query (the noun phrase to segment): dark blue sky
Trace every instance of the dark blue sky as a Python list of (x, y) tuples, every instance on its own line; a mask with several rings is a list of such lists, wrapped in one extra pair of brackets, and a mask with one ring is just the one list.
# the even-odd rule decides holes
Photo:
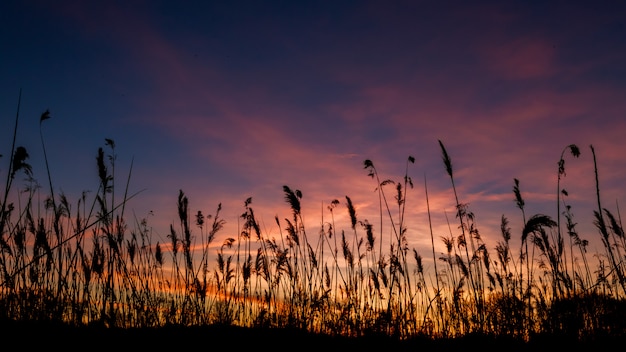
[(275, 232), (274, 215), (289, 216), (282, 192), (283, 184), (301, 190), (309, 228), (318, 229), (322, 210), (331, 200), (351, 196), (361, 219), (376, 219), (375, 185), (361, 165), (370, 158), (384, 177), (401, 181), (409, 154), (417, 160), (408, 170), (417, 185), (409, 193), (411, 245), (429, 244), (423, 182), (427, 176), (436, 231), (443, 237), (448, 231), (444, 213), (454, 213), (454, 200), (437, 141), (442, 139), (452, 158), (461, 201), (469, 203), (485, 238), (496, 242), (501, 214), (511, 217), (511, 225), (521, 231), (512, 193), (513, 178), (520, 179), (529, 213), (547, 213), (555, 218), (557, 162), (563, 149), (573, 143), (581, 147), (580, 159), (567, 158), (567, 176), (563, 181), (587, 239), (597, 236), (591, 220), (595, 193), (590, 144), (596, 148), (603, 197), (609, 209), (625, 202), (626, 62), (626, 5), (620, 1), (586, 2), (561, 1), (525, 2), (320, 1), (316, 2), (190, 1), (5, 1), (0, 4), (0, 115), (3, 127), (0, 136), (0, 172), (6, 171), (19, 91), (22, 95), (17, 144), (27, 147), (35, 176), (42, 185), (47, 183), (39, 133), (39, 115), (48, 108), (53, 116), (42, 125), (53, 183), (73, 200), (84, 190), (97, 188), (95, 153), (107, 137), (116, 141), (118, 183), (124, 183), (133, 163), (130, 192), (147, 189), (130, 204), (140, 219), (152, 210), (156, 214), (148, 219), (162, 237), (176, 218), (176, 198), (180, 189), (188, 193), (192, 209), (211, 213), (221, 201), (229, 227), (222, 236), (232, 236), (245, 199), (252, 196), (256, 213), (265, 220), (268, 232)]

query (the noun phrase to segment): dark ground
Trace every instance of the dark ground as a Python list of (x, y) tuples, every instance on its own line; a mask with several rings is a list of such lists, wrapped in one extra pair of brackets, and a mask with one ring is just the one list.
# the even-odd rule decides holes
[(335, 337), (313, 334), (291, 329), (275, 329), (245, 328), (230, 326), (172, 327), (149, 329), (116, 329), (97, 327), (74, 327), (53, 323), (0, 321), (0, 333), (4, 342), (0, 347), (9, 345), (16, 349), (39, 350), (45, 351), (59, 348), (65, 351), (114, 350), (122, 351), (139, 349), (143, 351), (186, 351), (190, 349), (209, 350), (232, 350), (257, 349), (279, 351), (293, 351), (316, 350), (323, 352), (338, 351), (435, 351), (475, 350), (483, 352), (492, 351), (506, 352), (525, 351), (538, 352), (542, 351), (565, 352), (581, 351), (590, 352), (599, 352), (605, 350), (620, 351), (626, 349), (626, 338), (596, 339), (592, 341), (580, 342), (573, 338), (549, 336), (536, 337), (529, 342), (524, 342), (508, 338), (498, 338), (475, 335), (454, 339), (441, 339), (415, 338), (402, 341), (386, 336), (368, 336), (357, 338)]

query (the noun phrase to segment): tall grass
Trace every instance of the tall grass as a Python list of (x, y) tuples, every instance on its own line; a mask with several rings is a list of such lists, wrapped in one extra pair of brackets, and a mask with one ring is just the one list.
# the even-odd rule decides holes
[[(575, 144), (565, 148), (557, 165), (557, 220), (546, 214), (528, 214), (519, 179), (514, 179), (511, 196), (521, 213), (523, 227), (513, 231), (505, 214), (500, 218), (501, 237), (493, 249), (485, 245), (468, 204), (463, 203), (456, 187), (452, 158), (440, 140), (443, 168), (454, 195), (456, 226), (449, 222), (449, 234), (435, 241), (426, 178), (424, 186), (430, 233), (422, 234), (431, 241), (432, 270), (425, 269), (424, 259), (417, 249), (409, 247), (407, 203), (413, 184), (408, 168), (416, 159), (408, 157), (405, 174), (398, 180), (382, 179), (372, 160), (365, 160), (363, 166), (373, 181), (378, 202), (378, 219), (361, 219), (350, 196), (331, 200), (321, 210), (322, 225), (310, 231), (302, 213), (303, 192), (285, 185), (282, 190), (289, 213), (284, 219), (276, 215), (277, 232), (262, 232), (250, 197), (244, 201), (238, 233), (220, 236), (225, 224), (220, 203), (212, 215), (191, 209), (189, 198), (181, 189), (177, 197), (178, 222), (169, 226), (166, 241), (159, 240), (145, 219), (130, 218), (125, 210), (137, 193), (129, 195), (130, 171), (120, 188), (115, 172), (116, 152), (114, 140), (108, 138), (95, 154), (97, 191), (90, 200), (86, 191), (73, 205), (64, 194), (55, 194), (42, 131), (40, 130), (49, 188), (45, 193), (34, 178), (25, 147), (16, 147), (15, 132), (0, 208), (0, 314), (3, 319), (58, 321), (77, 326), (94, 324), (119, 327), (197, 326), (211, 324), (228, 324), (249, 327), (297, 327), (311, 332), (352, 336), (383, 334), (406, 338), (423, 335), (432, 338), (455, 337), (476, 333), (527, 340), (538, 334), (564, 334), (581, 339), (626, 333), (626, 323), (620, 314), (626, 312), (625, 249), (626, 240), (620, 217), (602, 206), (595, 151), (590, 145), (594, 160), (597, 202), (594, 221), (606, 252), (588, 254), (587, 243), (577, 232), (572, 209), (559, 182), (565, 174), (563, 157), (568, 148), (576, 158), (581, 152)], [(334, 217), (342, 210), (350, 220), (346, 228), (338, 228)], [(22, 188), (13, 186), (16, 175), (26, 176), (27, 184)], [(47, 110), (40, 118), (40, 124), (52, 117)], [(514, 236), (519, 236), (519, 248), (511, 247)], [(43, 196), (43, 212), (36, 200)], [(19, 102), (14, 128), (19, 120)]]

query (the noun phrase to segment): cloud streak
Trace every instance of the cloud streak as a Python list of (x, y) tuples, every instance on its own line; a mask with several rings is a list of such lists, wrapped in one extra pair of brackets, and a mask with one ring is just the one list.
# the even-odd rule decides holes
[[(51, 99), (75, 96), (76, 107), (62, 107), (64, 114), (101, 122), (104, 127), (96, 132), (83, 125), (70, 133), (79, 136), (99, 135), (116, 140), (121, 153), (132, 153), (136, 161), (137, 184), (146, 183), (149, 191), (137, 207), (142, 215), (154, 209), (156, 226), (164, 232), (175, 217), (175, 198), (180, 188), (188, 194), (193, 205), (209, 213), (221, 201), (229, 223), (228, 234), (236, 233), (237, 218), (247, 197), (253, 197), (253, 206), (269, 225), (275, 215), (289, 212), (281, 192), (283, 184), (302, 191), (311, 226), (319, 226), (321, 213), (333, 199), (353, 198), (359, 217), (374, 223), (379, 214), (376, 185), (363, 168), (364, 159), (373, 160), (386, 180), (402, 181), (408, 155), (417, 160), (408, 170), (416, 187), (410, 191), (410, 227), (416, 244), (428, 233), (423, 182), (426, 177), (438, 237), (449, 232), (447, 220), (454, 221), (454, 201), (437, 142), (443, 140), (452, 158), (461, 201), (469, 203), (491, 241), (498, 236), (500, 216), (518, 217), (511, 191), (514, 177), (521, 180), (530, 210), (553, 213), (556, 200), (556, 166), (562, 149), (573, 142), (583, 151), (579, 160), (567, 160), (568, 175), (563, 181), (580, 212), (588, 217), (595, 193), (590, 144), (597, 148), (602, 192), (610, 204), (624, 202), (623, 114), (626, 109), (623, 61), (626, 55), (620, 40), (624, 36), (614, 9), (596, 9), (597, 14), (577, 5), (533, 5), (521, 3), (445, 8), (420, 4), (366, 2), (360, 5), (288, 5), (278, 8), (197, 4), (184, 9), (168, 4), (73, 4), (54, 8), (23, 5), (22, 9), (33, 13), (42, 21), (36, 31), (51, 29), (50, 36), (70, 49), (57, 51), (47, 59), (60, 68), (73, 61), (76, 67), (61, 74), (17, 55), (3, 65), (22, 68), (8, 75), (7, 82), (20, 81), (15, 75), (26, 72), (47, 83), (67, 82), (57, 93), (38, 89), (34, 104), (49, 104)], [(28, 43), (13, 30), (12, 47)], [(13, 110), (12, 97), (2, 97), (2, 109)], [(48, 10), (58, 17), (53, 23), (42, 16)], [(59, 172), (54, 179), (72, 177)], [(16, 87), (3, 87), (4, 93)]]

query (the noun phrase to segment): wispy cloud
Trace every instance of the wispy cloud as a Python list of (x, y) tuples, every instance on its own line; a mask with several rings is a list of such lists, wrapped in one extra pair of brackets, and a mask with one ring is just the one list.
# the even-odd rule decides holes
[[(209, 211), (220, 201), (234, 226), (244, 200), (250, 196), (268, 220), (286, 209), (280, 188), (285, 184), (301, 190), (314, 222), (326, 203), (350, 195), (362, 217), (372, 219), (378, 214), (375, 184), (363, 168), (363, 160), (372, 159), (385, 179), (402, 180), (409, 154), (417, 159), (409, 171), (415, 184), (411, 211), (416, 229), (425, 230), (424, 177), (428, 180), (430, 201), (440, 234), (448, 230), (444, 213), (453, 218), (454, 204), (436, 140), (443, 140), (452, 158), (459, 193), (477, 212), (494, 233), (502, 213), (516, 212), (511, 193), (513, 178), (520, 178), (530, 205), (540, 212), (556, 201), (556, 168), (561, 149), (574, 142), (582, 148), (580, 160), (567, 159), (568, 173), (563, 185), (572, 190), (570, 200), (587, 199), (594, 190), (589, 144), (596, 146), (603, 192), (622, 201), (624, 88), (619, 65), (626, 56), (610, 33), (619, 23), (609, 10), (590, 18), (584, 11), (570, 8), (561, 14), (559, 5), (508, 4), (452, 7), (422, 4), (365, 2), (363, 6), (334, 8), (287, 6), (271, 13), (257, 7), (234, 10), (215, 4), (182, 9), (159, 4), (82, 3), (48, 9), (62, 18), (59, 31), (70, 43), (90, 48), (83, 66), (99, 70), (102, 84), (118, 93), (101, 105), (120, 106), (115, 133), (137, 153), (136, 176), (150, 187), (146, 207), (173, 210), (160, 221), (175, 219), (174, 199), (179, 188), (189, 192), (193, 205)], [(177, 14), (186, 14), (184, 21), (174, 23)]]

